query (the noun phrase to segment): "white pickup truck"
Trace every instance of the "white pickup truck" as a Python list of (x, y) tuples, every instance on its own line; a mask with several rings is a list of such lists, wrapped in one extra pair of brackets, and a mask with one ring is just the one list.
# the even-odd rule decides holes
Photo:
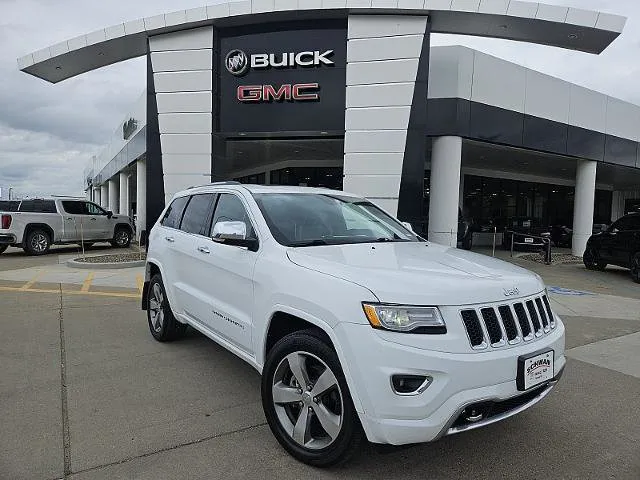
[(51, 245), (80, 243), (89, 246), (96, 242), (109, 242), (115, 247), (128, 247), (133, 236), (134, 226), (129, 216), (115, 215), (92, 202), (75, 198), (41, 198), (18, 201), (0, 201), (0, 255), (10, 246), (23, 248), (28, 254), (41, 255), (47, 253)]

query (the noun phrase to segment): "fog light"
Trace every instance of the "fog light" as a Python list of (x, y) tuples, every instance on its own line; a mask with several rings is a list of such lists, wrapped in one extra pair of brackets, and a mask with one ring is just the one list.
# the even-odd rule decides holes
[(415, 395), (420, 394), (428, 388), (432, 381), (432, 377), (416, 375), (393, 375), (391, 378), (391, 383), (394, 393), (401, 395)]

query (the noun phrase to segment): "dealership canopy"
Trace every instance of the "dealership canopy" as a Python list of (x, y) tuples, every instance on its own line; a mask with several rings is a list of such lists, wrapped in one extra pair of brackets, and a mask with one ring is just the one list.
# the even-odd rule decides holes
[(342, 17), (346, 14), (360, 14), (429, 15), (433, 33), (449, 33), (499, 38), (553, 46), (592, 53), (600, 53), (620, 35), (626, 22), (624, 17), (592, 11), (529, 2), (498, 0), (258, 0), (222, 3), (135, 20), (103, 29), (53, 45), (18, 59), (18, 66), (23, 71), (50, 82), (55, 83), (98, 68), (147, 54), (147, 37), (177, 30), (214, 24), (222, 27), (245, 23), (248, 15), (256, 22), (282, 21)]

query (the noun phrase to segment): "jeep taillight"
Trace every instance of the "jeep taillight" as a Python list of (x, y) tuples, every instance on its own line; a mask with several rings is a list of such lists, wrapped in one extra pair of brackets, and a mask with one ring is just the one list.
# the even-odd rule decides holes
[(9, 229), (11, 225), (12, 221), (12, 216), (10, 215), (2, 215), (1, 218), (1, 228), (4, 229)]

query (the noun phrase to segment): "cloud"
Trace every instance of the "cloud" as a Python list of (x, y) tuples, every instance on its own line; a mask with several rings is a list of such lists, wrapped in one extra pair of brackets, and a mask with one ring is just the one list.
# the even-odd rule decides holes
[[(8, 185), (25, 194), (80, 194), (82, 187), (82, 173), (92, 155), (97, 155), (108, 141), (146, 85), (146, 65), (144, 59), (133, 60), (82, 75), (56, 85), (52, 85), (18, 71), (15, 58), (64, 40), (111, 25), (142, 17), (213, 3), (205, 0), (112, 0), (105, 2), (78, 0), (0, 0), (0, 137), (0, 185), (6, 193)], [(640, 4), (635, 0), (542, 0), (549, 3), (606, 11), (631, 17), (624, 34), (601, 56), (570, 52), (555, 48), (489, 39), (434, 35), (433, 45), (458, 44), (466, 45), (549, 74), (640, 104), (640, 91), (637, 87), (640, 70), (640, 64), (636, 61), (640, 47)]]

